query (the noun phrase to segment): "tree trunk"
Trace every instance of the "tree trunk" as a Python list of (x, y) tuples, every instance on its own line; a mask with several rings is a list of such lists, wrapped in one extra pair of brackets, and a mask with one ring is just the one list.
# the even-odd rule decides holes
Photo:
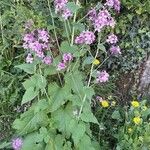
[(140, 75), (140, 80), (138, 88), (139, 93), (140, 92), (142, 96), (150, 96), (150, 55), (148, 55), (147, 59), (144, 64), (142, 70), (141, 77)]

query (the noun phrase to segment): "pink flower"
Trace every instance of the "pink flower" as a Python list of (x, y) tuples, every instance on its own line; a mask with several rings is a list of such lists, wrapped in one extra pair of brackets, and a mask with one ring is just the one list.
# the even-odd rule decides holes
[[(51, 61), (49, 57), (45, 57), (45, 50), (47, 50), (49, 45), (49, 35), (47, 31), (43, 29), (37, 29), (39, 30), (34, 30), (33, 32), (26, 34), (25, 35), (23, 39), (24, 40), (23, 47), (26, 49), (30, 49), (31, 53), (33, 53), (34, 51), (35, 56), (39, 57), (40, 59), (42, 58), (43, 60), (42, 61), (46, 64), (50, 64), (51, 62), (49, 61)], [(28, 63), (32, 63), (33, 59), (31, 54), (28, 54), (27, 59), (26, 57), (26, 62)]]
[(38, 33), (38, 39), (44, 41), (42, 42), (46, 42), (47, 43), (49, 39), (49, 35), (48, 32), (43, 29), (41, 31), (39, 28)]
[(41, 61), (44, 63), (48, 65), (50, 65), (52, 62), (52, 58), (49, 56), (48, 56), (44, 57), (45, 58)]
[(65, 19), (63, 20), (67, 20), (69, 17), (73, 16), (72, 12), (67, 8), (64, 8), (62, 15), (62, 17)]
[(35, 42), (29, 44), (29, 48), (33, 51), (38, 52), (38, 51), (42, 51), (42, 44), (38, 42), (40, 41), (35, 41)]
[(31, 53), (28, 53), (27, 57), (26, 58), (26, 62), (28, 63), (32, 63), (33, 62), (33, 58)]
[(97, 13), (95, 9), (92, 9), (88, 12), (89, 20), (93, 21), (96, 17), (97, 15)]
[(107, 39), (106, 42), (112, 44), (116, 44), (118, 41), (118, 39), (116, 35), (114, 34), (110, 34)]
[(113, 19), (108, 11), (109, 10), (104, 9), (102, 11), (101, 9), (97, 15), (97, 17), (95, 17), (92, 21), (93, 25), (95, 29), (95, 31), (96, 31), (100, 32), (103, 28), (107, 26), (114, 27), (115, 25), (115, 20)]
[(77, 36), (75, 39), (75, 43), (78, 44), (83, 44), (84, 42), (84, 37), (82, 36)]
[(34, 35), (31, 33), (27, 34), (25, 34), (23, 40), (27, 43), (36, 41), (35, 40)]
[[(95, 36), (93, 32), (89, 31), (83, 31), (80, 35), (76, 37), (75, 42), (77, 44), (89, 44), (89, 45), (93, 43), (95, 40)], [(80, 42), (80, 40), (81, 40), (81, 41)]]
[(59, 62), (59, 64), (57, 66), (57, 70), (60, 71), (65, 69), (66, 67), (65, 63), (63, 62)]
[(66, 63), (72, 60), (73, 59), (73, 55), (70, 53), (67, 53), (63, 54), (63, 62)]
[(25, 42), (24, 44), (23, 42), (23, 47), (24, 49), (28, 49), (29, 48), (29, 44)]
[(120, 6), (121, 4), (119, 0), (114, 0), (114, 8), (119, 14), (120, 10)]
[(69, 0), (55, 0), (54, 3), (55, 7), (55, 11), (57, 12), (61, 12), (59, 11), (63, 10), (64, 7), (66, 7), (66, 5), (68, 1)]
[(108, 26), (112, 27), (113, 29), (115, 27), (116, 23), (117, 22), (113, 19), (115, 18), (110, 17), (108, 21)]
[[(95, 36), (93, 32), (89, 31), (86, 31), (80, 34), (84, 34), (83, 35), (84, 38), (85, 44), (92, 44), (95, 40)], [(82, 35), (81, 35), (81, 36), (82, 36)]]
[(112, 8), (114, 5), (114, 0), (106, 0), (105, 6), (106, 5)]
[(120, 10), (120, 1), (118, 0), (106, 0), (105, 6), (106, 5), (111, 8), (114, 8), (119, 14)]
[(116, 55), (121, 54), (121, 50), (119, 46), (111, 46), (110, 51), (112, 55)]
[(46, 50), (47, 48), (48, 50), (48, 43), (41, 43), (42, 49)]
[(55, 0), (54, 3), (55, 8), (55, 12), (61, 14), (64, 19), (65, 20), (66, 20), (70, 17), (73, 16), (72, 12), (66, 7), (67, 5), (68, 0)]
[(44, 52), (42, 51), (38, 51), (35, 53), (37, 57), (42, 58), (44, 58)]
[(97, 77), (96, 81), (100, 83), (107, 82), (109, 78), (109, 74), (105, 71), (100, 71), (102, 72), (98, 71), (97, 73)]
[(18, 138), (14, 139), (12, 141), (12, 146), (14, 150), (21, 150), (22, 145), (23, 143), (22, 139)]

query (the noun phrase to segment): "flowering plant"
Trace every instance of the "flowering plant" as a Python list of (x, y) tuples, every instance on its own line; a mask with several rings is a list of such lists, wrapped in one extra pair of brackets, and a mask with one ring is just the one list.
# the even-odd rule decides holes
[[(47, 149), (45, 150), (54, 149), (77, 149), (81, 150), (84, 149), (95, 150), (100, 148), (99, 144), (93, 136), (89, 125), (94, 122), (99, 128), (100, 124), (92, 112), (91, 106), (93, 97), (97, 94), (95, 91), (95, 85), (101, 86), (108, 82), (111, 77), (106, 70), (106, 68), (100, 69), (103, 63), (109, 59), (109, 57), (116, 57), (122, 52), (117, 44), (118, 40), (117, 36), (112, 32), (116, 24), (115, 18), (111, 14), (111, 8), (114, 8), (119, 14), (120, 8), (120, 4), (119, 0), (109, 1), (107, 0), (105, 4), (98, 5), (88, 11), (85, 15), (81, 17), (78, 12), (80, 11), (81, 5), (79, 1), (73, 2), (68, 2), (68, 0), (54, 0), (54, 4), (47, 0), (48, 11), (51, 17), (52, 28), (50, 31), (45, 28), (37, 28), (31, 20), (26, 23), (23, 38), (23, 47), (26, 53), (25, 63), (17, 66), (16, 67), (21, 69), (30, 74), (30, 77), (26, 79), (23, 83), (25, 90), (22, 100), (22, 104), (31, 103), (30, 108), (22, 114), (20, 118), (15, 120), (13, 126), (16, 131), (17, 136), (22, 136), (19, 145), (16, 141), (14, 149), (20, 148), (24, 150), (29, 149)], [(61, 34), (57, 31), (56, 18), (63, 23), (61, 27), (66, 31)], [(102, 55), (104, 55), (103, 61), (94, 63)], [(103, 101), (102, 104), (105, 107), (109, 107), (108, 103)], [(87, 72), (84, 71), (86, 66), (90, 68)], [(105, 45), (110, 48), (106, 50)], [(82, 23), (86, 21), (86, 26)], [(52, 6), (55, 8), (53, 12)]]

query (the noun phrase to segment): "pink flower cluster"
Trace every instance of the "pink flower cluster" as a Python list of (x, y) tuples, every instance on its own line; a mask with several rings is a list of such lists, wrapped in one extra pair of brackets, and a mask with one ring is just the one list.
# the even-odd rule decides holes
[(54, 3), (56, 13), (59, 13), (63, 15), (61, 16), (65, 19), (63, 20), (66, 20), (73, 15), (72, 13), (66, 6), (68, 2), (68, 0), (55, 0)]
[(97, 73), (97, 77), (96, 81), (99, 83), (102, 83), (107, 82), (109, 78), (109, 74), (104, 70), (105, 71), (100, 71), (102, 72), (98, 71)]
[(114, 8), (119, 14), (120, 10), (120, 1), (118, 0), (106, 0), (105, 6), (106, 5), (111, 8)]
[(17, 139), (13, 139), (12, 142), (12, 146), (14, 150), (21, 150), (21, 149), (23, 142), (21, 138), (15, 138)]
[(34, 60), (32, 55), (34, 54), (36, 54), (34, 55), (43, 60), (41, 61), (46, 64), (51, 64), (52, 62), (52, 58), (49, 56), (45, 56), (45, 50), (48, 49), (49, 43), (49, 37), (50, 39), (48, 32), (46, 30), (42, 29), (37, 29), (39, 30), (35, 30), (32, 32), (25, 34), (23, 38), (24, 43), (23, 44), (23, 48), (26, 49), (30, 50), (30, 54), (29, 52), (26, 58), (26, 62), (28, 63), (32, 63), (33, 61)]
[(112, 18), (110, 13), (109, 13), (107, 9), (103, 8), (103, 9), (98, 11), (98, 12), (94, 9), (93, 9), (88, 12), (89, 20), (91, 20), (95, 30), (96, 31), (100, 32), (103, 28), (109, 26), (113, 28), (114, 28), (116, 23), (114, 19), (115, 18)]
[(112, 55), (116, 55), (121, 54), (121, 51), (119, 46), (115, 46), (114, 43), (115, 45), (118, 41), (118, 39), (116, 35), (114, 34), (110, 34), (106, 40), (107, 43), (112, 44), (114, 44), (110, 47), (110, 51)]
[(115, 46), (113, 44), (110, 48), (110, 51), (112, 55), (116, 55), (121, 54), (121, 50), (119, 46)]
[(83, 31), (80, 35), (76, 37), (75, 42), (77, 44), (92, 44), (95, 40), (95, 36), (93, 32), (89, 31)]
[(72, 61), (73, 59), (73, 55), (70, 53), (65, 53), (64, 55), (63, 53), (63, 58), (62, 62), (59, 62), (58, 66), (57, 64), (57, 69), (58, 71), (66, 69), (67, 66), (66, 65), (67, 63)]
[(116, 44), (118, 41), (118, 39), (116, 35), (114, 34), (110, 34), (107, 39), (106, 42), (112, 44)]

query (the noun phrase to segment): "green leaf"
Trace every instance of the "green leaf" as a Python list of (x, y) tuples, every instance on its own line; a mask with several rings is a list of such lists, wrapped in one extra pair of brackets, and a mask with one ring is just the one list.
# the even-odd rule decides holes
[(86, 97), (91, 101), (93, 95), (95, 95), (94, 89), (90, 87), (84, 87), (84, 94), (86, 94)]
[(44, 71), (44, 76), (52, 75), (57, 74), (57, 72), (56, 67), (52, 66), (49, 66), (45, 68)]
[(29, 79), (24, 82), (23, 85), (24, 86), (26, 90), (23, 96), (22, 103), (23, 104), (28, 102), (32, 100), (39, 94), (39, 90), (43, 91), (43, 93), (46, 86), (46, 81), (45, 77), (39, 74), (36, 74), (34, 75)]
[(65, 41), (61, 43), (60, 51), (63, 53), (72, 53), (74, 57), (78, 57), (82, 56), (86, 53), (87, 49), (87, 47), (83, 47), (81, 51), (78, 47), (78, 46), (75, 45), (71, 46), (70, 45), (67, 41)]
[(78, 126), (75, 126), (72, 133), (72, 137), (75, 145), (77, 145), (82, 138), (85, 133), (86, 129), (85, 124), (81, 123), (80, 123), (78, 124), (76, 125)]
[(23, 64), (15, 66), (17, 68), (21, 69), (27, 73), (32, 74), (34, 74), (36, 69), (36, 65), (33, 63), (31, 64)]
[(9, 146), (10, 144), (11, 146), (11, 142), (7, 143), (8, 142), (2, 142), (4, 143), (0, 143), (0, 149), (3, 149)]
[(68, 135), (70, 135), (70, 130), (71, 128), (70, 123), (73, 118), (73, 112), (72, 107), (69, 103), (65, 109), (61, 108), (56, 111), (52, 113), (52, 118), (54, 118), (56, 128), (60, 129), (58, 130), (62, 132), (63, 132)]
[(22, 103), (21, 102), (22, 105), (32, 100), (38, 95), (39, 91), (34, 89), (35, 88), (31, 87), (30, 88), (26, 90), (23, 96)]
[(35, 150), (39, 150), (44, 149), (44, 142), (43, 144), (42, 139), (39, 139), (40, 135), (40, 133), (39, 135), (36, 131), (35, 133), (28, 134), (24, 139), (23, 141), (23, 145), (21, 150), (32, 150), (30, 149)]
[(82, 64), (82, 68), (84, 68), (85, 65), (88, 65), (92, 63), (94, 58), (90, 56), (89, 56), (85, 58)]
[(105, 46), (103, 44), (99, 44), (98, 47), (99, 49), (105, 52), (106, 50)]
[(49, 121), (47, 114), (44, 112), (42, 112), (34, 113), (34, 107), (30, 110), (29, 110), (26, 112), (22, 114), (20, 119), (16, 119), (13, 124), (13, 128), (17, 130), (17, 133), (21, 134), (19, 135), (23, 135), (29, 133), (30, 133), (36, 130), (40, 127), (43, 126), (43, 127), (47, 125), (48, 123), (48, 119)]
[(64, 144), (63, 150), (72, 150), (72, 143), (69, 141), (65, 142), (65, 146)]
[(62, 135), (58, 134), (58, 136), (57, 134), (55, 138), (51, 138), (47, 144), (45, 150), (63, 150), (64, 139), (65, 139)]
[(67, 8), (73, 13), (77, 12), (80, 7), (81, 6), (76, 5), (75, 2), (68, 2), (67, 4)]
[(79, 32), (85, 31), (85, 25), (82, 23), (73, 23), (73, 25), (76, 31), (81, 31)]
[(34, 114), (35, 113), (48, 109), (49, 109), (49, 103), (44, 99), (40, 99), (42, 100), (38, 101), (34, 110)]
[(72, 53), (72, 54), (76, 53), (76, 52), (78, 49), (78, 47), (74, 45), (73, 46), (69, 46), (71, 45), (66, 41), (62, 42), (61, 45), (60, 50), (64, 53)]
[(37, 90), (41, 90), (39, 89), (43, 90), (46, 86), (46, 81), (45, 77), (39, 74), (36, 74), (31, 77), (29, 78), (31, 79), (27, 79), (23, 84), (23, 85), (26, 90), (30, 88), (31, 87), (37, 88), (35, 89)]
[(111, 117), (114, 119), (119, 119), (117, 120), (121, 119), (121, 116), (118, 110), (115, 110), (112, 115)]
[(77, 149), (80, 150), (95, 150), (95, 149), (92, 145), (90, 137), (85, 134), (80, 141), (77, 146)]
[(94, 116), (91, 110), (91, 108), (86, 108), (86, 106), (83, 110), (83, 112), (81, 114), (81, 120), (87, 122), (96, 123), (94, 124), (99, 124), (96, 117)]
[(67, 101), (71, 93), (70, 87), (66, 85), (63, 87), (62, 88), (60, 87), (55, 83), (51, 84), (50, 84), (48, 88), (48, 94), (49, 94), (51, 98), (50, 103), (50, 111), (52, 112), (56, 110)]
[(44, 90), (46, 86), (47, 83), (45, 77), (39, 74), (35, 74), (36, 86), (37, 89)]
[(84, 96), (84, 89), (83, 80), (83, 76), (81, 72), (77, 71), (74, 71), (76, 72), (66, 74), (65, 78), (65, 82), (70, 88), (71, 89), (75, 92), (73, 93), (75, 93), (80, 96), (81, 100)]
[(149, 114), (150, 116), (150, 108), (146, 109), (144, 112), (143, 110), (142, 117), (142, 118), (146, 119), (148, 116)]

